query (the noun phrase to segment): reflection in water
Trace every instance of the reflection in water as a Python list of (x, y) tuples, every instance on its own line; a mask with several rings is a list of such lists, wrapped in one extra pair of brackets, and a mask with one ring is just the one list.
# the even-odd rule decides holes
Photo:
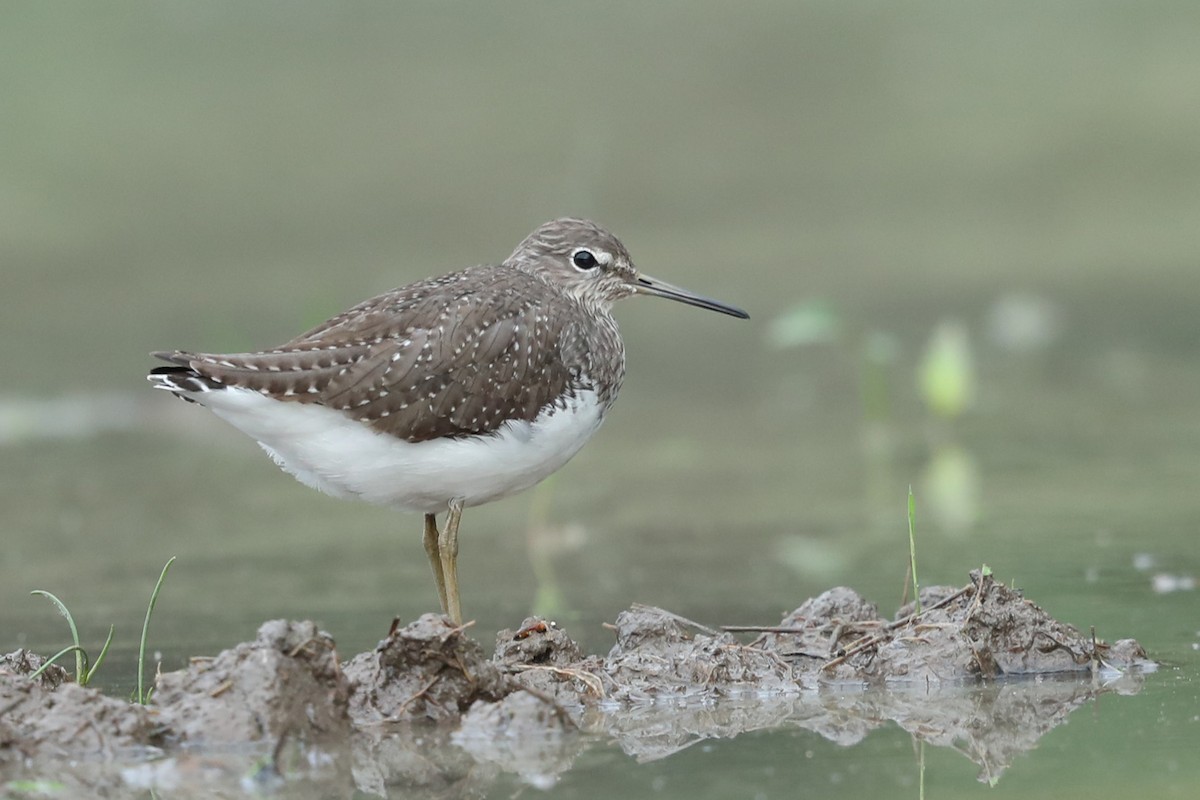
[[(1045, 735), (1066, 722), (1072, 712), (1104, 694), (1133, 695), (1141, 690), (1145, 676), (1133, 670), (1099, 682), (1080, 678), (1005, 680), (972, 685), (861, 691), (831, 688), (795, 696), (745, 696), (698, 702), (679, 701), (584, 709), (577, 730), (522, 725), (521, 709), (514, 710), (503, 735), (456, 734), (454, 726), (428, 723), (399, 723), (359, 730), (347, 741), (321, 745), (288, 738), (272, 757), (273, 743), (241, 748), (198, 749), (141, 763), (84, 760), (54, 766), (54, 784), (87, 793), (104, 790), (118, 796), (149, 790), (171, 791), (173, 797), (208, 796), (215, 791), (241, 792), (286, 786), (288, 797), (351, 797), (356, 791), (382, 797), (479, 797), (514, 782), (549, 790), (586, 754), (614, 742), (626, 755), (642, 763), (667, 759), (697, 744), (758, 731), (805, 730), (844, 747), (860, 746), (872, 732), (894, 724), (911, 735), (915, 744), (954, 750), (978, 766), (978, 780), (994, 785), (1021, 755), (1033, 749)], [(523, 693), (533, 713), (545, 714), (545, 705)]]
[(549, 510), (553, 499), (556, 476), (552, 475), (532, 490), (526, 533), (527, 554), (536, 588), (531, 607), (533, 614), (547, 618), (561, 619), (575, 617), (575, 610), (571, 608), (558, 579), (555, 562), (560, 555), (577, 551), (586, 543), (587, 532), (580, 524), (555, 524), (550, 521)]
[(943, 531), (953, 534), (963, 534), (969, 532), (978, 519), (980, 480), (974, 459), (968, 451), (955, 443), (939, 443), (934, 449), (922, 473), (920, 494), (924, 507), (935, 522)]
[(980, 767), (980, 779), (994, 783), (1020, 754), (1032, 749), (1043, 735), (1064, 723), (1072, 711), (1104, 693), (1137, 694), (1145, 679), (1140, 672), (1124, 672), (1100, 684), (1074, 677), (1048, 680), (1018, 679), (935, 689), (921, 687), (853, 692), (825, 690), (799, 696), (766, 700), (756, 697), (730, 699), (698, 705), (648, 705), (620, 711), (590, 711), (584, 715), (584, 729), (613, 737), (626, 753), (643, 761), (665, 758), (706, 739), (729, 738), (752, 730), (802, 728), (845, 747), (859, 744), (873, 731), (893, 722), (918, 740), (956, 750)]
[(934, 429), (931, 435), (931, 454), (921, 478), (923, 504), (940, 529), (949, 534), (966, 534), (975, 525), (978, 513), (980, 480), (973, 456), (956, 441), (953, 426), (971, 407), (977, 394), (974, 362), (967, 326), (959, 320), (943, 320), (934, 328), (919, 370), (920, 395), (933, 416)]
[(958, 320), (943, 320), (935, 328), (928, 343), (918, 372), (920, 393), (927, 406), (937, 417), (947, 420), (958, 419), (973, 403), (976, 395), (973, 359), (966, 325)]

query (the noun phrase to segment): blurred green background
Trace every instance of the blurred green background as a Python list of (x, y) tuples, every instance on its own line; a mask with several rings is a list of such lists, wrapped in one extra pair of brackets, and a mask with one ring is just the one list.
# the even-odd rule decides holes
[[(645, 272), (749, 309), (750, 324), (659, 301), (629, 300), (617, 310), (630, 355), (625, 392), (603, 430), (571, 464), (539, 490), (465, 514), (461, 563), (464, 608), (483, 636), (541, 608), (596, 650), (610, 641), (599, 623), (638, 600), (714, 624), (770, 623), (814, 593), (847, 583), (888, 609), (900, 603), (907, 550), (905, 492), (915, 488), (923, 582), (958, 583), (982, 561), (1059, 617), (1109, 638), (1134, 636), (1176, 668), (1169, 679), (1195, 701), (1200, 505), (1200, 7), (1193, 3), (446, 3), (172, 2), (8, 4), (0, 28), (0, 366), (0, 646), (58, 650), (67, 630), (32, 588), (51, 589), (73, 608), (87, 644), (118, 626), (109, 681), (126, 687), (144, 604), (163, 561), (177, 554), (150, 637), (168, 669), (246, 638), (267, 617), (317, 618), (349, 655), (374, 644), (394, 614), (407, 619), (437, 605), (420, 539), (420, 518), (324, 498), (279, 473), (252, 443), (203, 412), (146, 388), (150, 349), (237, 351), (270, 347), (365, 297), (422, 277), (504, 258), (531, 228), (556, 215), (590, 215), (621, 237)], [(1199, 775), (1177, 757), (1200, 738), (1173, 693), (1142, 700), (1140, 721), (1092, 733), (1091, 747), (1112, 746), (1140, 723), (1156, 732), (1125, 756), (1157, 774), (1159, 796), (1183, 796)], [(1090, 762), (1088, 775), (1057, 773), (1091, 798), (1146, 785), (1144, 770)]]

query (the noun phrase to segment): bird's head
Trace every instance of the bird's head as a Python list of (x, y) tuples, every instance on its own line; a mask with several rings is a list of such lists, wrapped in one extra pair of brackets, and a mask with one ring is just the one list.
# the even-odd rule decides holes
[(740, 309), (639, 273), (624, 245), (612, 234), (592, 221), (576, 218), (560, 218), (543, 224), (521, 242), (504, 264), (532, 273), (570, 294), (586, 305), (609, 311), (614, 301), (637, 294), (658, 296), (745, 319), (749, 315)]

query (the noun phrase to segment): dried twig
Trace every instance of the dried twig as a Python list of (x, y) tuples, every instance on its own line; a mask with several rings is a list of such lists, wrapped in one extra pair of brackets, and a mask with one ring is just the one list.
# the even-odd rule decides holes
[(800, 634), (809, 632), (814, 630), (814, 628), (775, 626), (735, 625), (721, 625), (720, 630), (726, 632), (749, 632), (783, 634)]
[(309, 638), (298, 644), (285, 654), (291, 658), (295, 657), (312, 643), (316, 641), (316, 637), (309, 637)]
[(711, 636), (718, 636), (720, 632), (712, 628), (679, 615), (661, 608), (637, 603), (633, 603), (632, 609), (659, 613)]
[(598, 698), (602, 699), (606, 696), (601, 679), (593, 673), (587, 670), (555, 667), (547, 665), (517, 664), (510, 668), (518, 672), (535, 671), (545, 671), (561, 676), (581, 680)]
[(436, 674), (416, 693), (402, 703), (394, 714), (387, 721), (396, 721), (407, 710), (408, 706), (427, 693), (441, 677), (442, 671), (440, 668)]

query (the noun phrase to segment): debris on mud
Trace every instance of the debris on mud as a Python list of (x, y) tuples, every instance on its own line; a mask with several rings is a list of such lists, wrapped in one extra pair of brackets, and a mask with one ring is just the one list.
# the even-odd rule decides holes
[[(1104, 692), (1135, 693), (1150, 662), (1133, 639), (1108, 645), (1061, 622), (992, 577), (974, 571), (967, 586), (923, 589), (919, 615), (911, 605), (889, 620), (851, 590), (839, 587), (807, 601), (775, 625), (711, 628), (657, 608), (635, 605), (616, 619), (614, 644), (607, 656), (587, 655), (553, 623), (536, 617), (498, 635), (493, 657), (443, 616), (428, 614), (402, 628), (397, 620), (377, 647), (341, 665), (332, 638), (310, 622), (268, 621), (254, 640), (159, 677), (151, 706), (135, 706), (68, 682), (65, 671), (53, 667), (31, 681), (41, 659), (21, 651), (0, 657), (0, 776), (38, 774), (36, 765), (71, 758), (80, 785), (164, 788), (194, 772), (197, 745), (223, 751), (233, 763), (215, 767), (215, 753), (204, 760), (205, 789), (249, 780), (246, 758), (254, 756), (253, 782), (306, 781), (317, 794), (344, 795), (335, 786), (386, 795), (389, 789), (480, 792), (506, 772), (533, 786), (550, 786), (599, 735), (615, 740), (627, 753), (641, 760), (661, 758), (705, 739), (731, 737), (752, 729), (800, 727), (842, 744), (853, 744), (890, 719), (929, 744), (972, 743), (963, 753), (980, 765), (981, 779), (994, 781), (1012, 761), (1078, 707)], [(163, 749), (185, 744), (190, 748), (163, 758)]]
[(0, 655), (0, 672), (10, 672), (18, 675), (31, 676), (37, 674), (39, 669), (43, 671), (37, 676), (36, 681), (44, 689), (53, 690), (62, 684), (70, 681), (70, 676), (66, 669), (55, 663), (45, 667), (47, 659), (41, 656), (24, 649), (19, 649), (10, 653)]
[(1133, 640), (1122, 640), (1110, 646), (1058, 621), (1018, 592), (977, 571), (971, 573), (971, 583), (961, 588), (941, 586), (922, 589), (920, 615), (914, 603), (902, 608), (891, 622), (880, 618), (875, 608), (851, 590), (839, 587), (808, 601), (775, 627), (759, 629), (765, 633), (754, 645), (777, 652), (794, 666), (800, 683), (815, 686), (825, 682), (902, 683), (928, 684), (1016, 676), (1099, 671), (1104, 668), (1123, 669), (1149, 662), (1145, 653)]

